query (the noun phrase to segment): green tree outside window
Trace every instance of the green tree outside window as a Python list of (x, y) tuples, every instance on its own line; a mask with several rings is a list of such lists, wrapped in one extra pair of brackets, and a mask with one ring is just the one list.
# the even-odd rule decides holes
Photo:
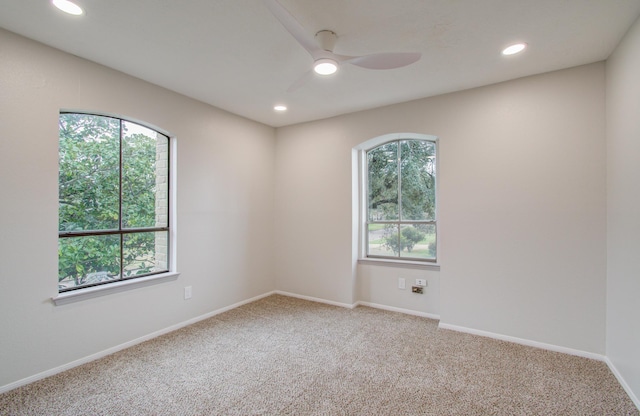
[(367, 256), (372, 257), (386, 257), (432, 261), (436, 259), (436, 142), (428, 140), (406, 139), (389, 142), (368, 151), (366, 155), (367, 171)]
[(106, 116), (72, 113), (61, 113), (59, 119), (59, 219), (58, 274), (59, 290), (64, 291), (82, 287), (168, 271), (169, 206), (168, 193), (169, 139), (156, 131), (128, 121)]

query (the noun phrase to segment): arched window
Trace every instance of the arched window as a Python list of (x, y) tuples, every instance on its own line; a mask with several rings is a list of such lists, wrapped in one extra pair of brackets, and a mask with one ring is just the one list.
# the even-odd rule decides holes
[(137, 123), (109, 116), (77, 113), (61, 113), (59, 117), (59, 206), (58, 283), (59, 292), (168, 272), (170, 268), (169, 241), (170, 236), (169, 169), (169, 139), (166, 135)]
[(401, 137), (388, 141), (366, 150), (364, 158), (365, 170), (364, 178), (365, 222), (365, 242), (366, 256), (370, 258), (382, 258), (418, 261), (437, 262), (436, 180), (437, 166), (437, 144), (435, 138), (429, 140), (411, 137)]

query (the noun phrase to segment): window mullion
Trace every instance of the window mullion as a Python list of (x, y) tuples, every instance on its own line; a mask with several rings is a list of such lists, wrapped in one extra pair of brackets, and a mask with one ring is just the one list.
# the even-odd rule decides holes
[[(171, 194), (172, 188), (171, 189), (172, 182), (171, 178), (172, 176), (171, 161), (172, 155), (171, 146), (171, 142), (167, 136), (167, 194), (166, 203), (167, 219), (166, 228), (168, 229), (171, 223), (173, 214), (172, 209), (170, 209), (172, 202), (171, 198)], [(171, 270), (172, 264), (171, 260), (172, 256), (171, 249), (171, 244), (168, 244), (166, 255), (167, 255), (167, 260), (166, 265), (168, 270)], [(158, 163), (158, 152), (156, 147), (156, 163)], [(167, 235), (167, 244), (171, 238), (168, 232)], [(156, 197), (157, 199), (157, 192)], [(157, 173), (157, 167), (156, 170)]]
[(124, 275), (124, 236), (121, 231), (123, 230), (123, 222), (122, 217), (123, 211), (122, 206), (123, 192), (122, 190), (123, 176), (123, 121), (124, 120), (120, 119), (119, 124), (120, 124), (119, 135), (119, 217), (120, 245), (120, 279), (123, 279)]
[[(365, 256), (369, 256), (369, 232), (370, 210), (370, 197), (369, 186), (370, 188), (369, 179), (370, 181), (369, 174), (368, 151), (364, 151), (361, 157), (361, 162), (364, 166), (364, 181), (360, 181), (360, 183), (364, 183), (364, 192), (363, 202), (366, 207), (364, 211), (365, 220), (364, 222), (365, 226), (364, 235), (364, 247), (367, 247), (364, 250)], [(361, 216), (363, 211), (360, 207)]]
[(398, 222), (402, 222), (402, 186), (401, 163), (401, 157), (402, 157), (400, 140), (397, 143), (397, 165), (398, 187)]
[(129, 228), (121, 230), (98, 230), (76, 231), (71, 231), (59, 232), (59, 238), (79, 237), (88, 236), (112, 235), (127, 234), (150, 232), (169, 231), (169, 227), (141, 227), (139, 228)]
[(402, 180), (401, 163), (402, 151), (401, 146), (401, 142), (399, 139), (397, 142), (397, 165), (398, 187), (398, 215), (397, 232), (397, 236), (398, 258), (401, 254), (401, 232), (402, 210)]

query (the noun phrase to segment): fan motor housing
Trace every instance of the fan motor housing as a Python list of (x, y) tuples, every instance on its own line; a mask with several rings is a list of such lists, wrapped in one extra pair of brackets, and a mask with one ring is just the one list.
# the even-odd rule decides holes
[(334, 48), (337, 38), (336, 33), (330, 30), (322, 30), (317, 32), (315, 36), (319, 46), (326, 51), (332, 52)]

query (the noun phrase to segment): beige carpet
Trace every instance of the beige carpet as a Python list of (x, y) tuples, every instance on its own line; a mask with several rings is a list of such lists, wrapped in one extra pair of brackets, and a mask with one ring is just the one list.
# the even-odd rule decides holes
[(604, 363), (446, 330), (437, 330), (437, 321), (364, 307), (351, 310), (280, 296), (271, 296), (96, 361), (21, 388), (0, 395), (0, 415), (412, 415), (636, 415), (640, 414)]

